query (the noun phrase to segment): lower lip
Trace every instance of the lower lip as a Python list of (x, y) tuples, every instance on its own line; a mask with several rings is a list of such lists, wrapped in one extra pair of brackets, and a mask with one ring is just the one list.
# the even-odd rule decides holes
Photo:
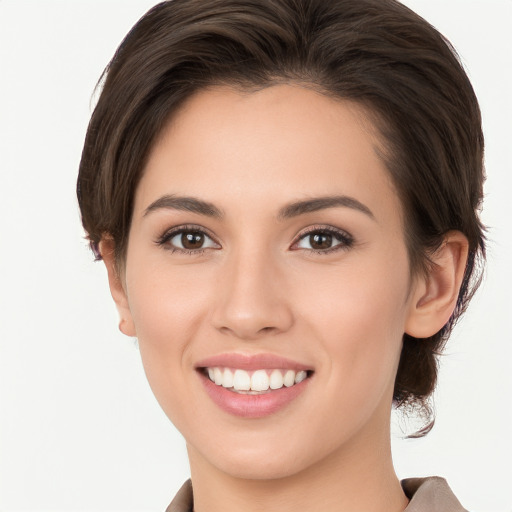
[(239, 393), (231, 391), (214, 383), (207, 377), (199, 371), (199, 375), (209, 396), (221, 409), (230, 414), (241, 417), (248, 418), (261, 418), (272, 414), (280, 410), (286, 406), (301, 394), (306, 388), (310, 380), (310, 376), (301, 382), (290, 387), (285, 387), (265, 393), (256, 395)]

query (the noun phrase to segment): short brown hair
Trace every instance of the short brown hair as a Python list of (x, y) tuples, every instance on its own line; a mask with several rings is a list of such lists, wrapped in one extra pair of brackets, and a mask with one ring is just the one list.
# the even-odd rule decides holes
[(439, 355), (457, 319), (465, 309), (480, 280), (480, 267), (485, 255), (484, 229), (478, 216), (483, 193), (483, 139), (479, 107), (474, 91), (453, 47), (430, 24), (396, 0), (198, 0), (174, 0), (157, 4), (136, 24), (122, 42), (101, 78), (103, 87), (88, 128), (79, 171), (77, 190), (84, 228), (98, 257), (97, 246), (103, 235), (113, 237), (119, 262), (125, 255), (135, 192), (153, 143), (173, 112), (196, 91), (212, 85), (229, 85), (244, 89), (260, 88), (283, 82), (304, 83), (334, 98), (355, 100), (367, 109), (380, 132), (384, 149), (382, 154), (405, 211), (405, 232), (412, 272), (426, 270), (430, 255), (441, 243), (448, 230), (460, 230), (469, 240), (469, 256), (455, 312), (440, 332), (424, 340), (405, 335), (393, 397), (398, 406), (419, 408), (427, 421), (421, 436), (434, 424), (428, 400), (436, 384)]

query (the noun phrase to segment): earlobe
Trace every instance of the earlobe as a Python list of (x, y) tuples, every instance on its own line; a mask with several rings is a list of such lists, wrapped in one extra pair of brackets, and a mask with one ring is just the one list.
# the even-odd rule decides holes
[(109, 285), (112, 297), (116, 305), (120, 317), (119, 326), (120, 331), (124, 334), (132, 337), (136, 336), (135, 328), (132, 317), (126, 293), (115, 258), (114, 241), (110, 238), (104, 237), (99, 244), (99, 251), (103, 261), (107, 270)]
[(432, 264), (426, 274), (417, 277), (411, 297), (409, 313), (404, 331), (411, 336), (418, 338), (427, 338), (437, 333), (449, 320), (456, 306), (460, 288), (464, 274), (468, 255), (468, 240), (461, 232), (451, 231), (445, 235), (444, 240), (440, 248), (430, 256)]

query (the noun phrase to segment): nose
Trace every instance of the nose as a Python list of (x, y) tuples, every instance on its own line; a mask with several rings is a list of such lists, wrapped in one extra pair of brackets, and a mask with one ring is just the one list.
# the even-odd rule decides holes
[(212, 319), (214, 327), (223, 333), (231, 335), (243, 340), (256, 340), (266, 336), (285, 332), (290, 329), (294, 322), (291, 305), (288, 299), (287, 288), (284, 284), (283, 272), (272, 258), (264, 250), (244, 255), (240, 253), (234, 255), (225, 262), (219, 275), (216, 304)]

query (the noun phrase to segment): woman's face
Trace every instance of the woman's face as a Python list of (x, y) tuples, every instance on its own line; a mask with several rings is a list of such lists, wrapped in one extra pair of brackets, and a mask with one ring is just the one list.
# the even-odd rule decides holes
[(129, 312), (124, 324), (125, 333), (137, 335), (147, 378), (162, 408), (185, 437), (194, 464), (213, 466), (234, 475), (251, 478), (272, 478), (294, 474), (330, 458), (377, 448), (387, 441), (393, 386), (412, 299), (410, 275), (400, 205), (385, 168), (375, 151), (378, 141), (360, 108), (349, 102), (335, 101), (303, 87), (281, 85), (248, 94), (221, 87), (205, 90), (192, 97), (174, 117), (155, 145), (137, 190), (123, 278)]

